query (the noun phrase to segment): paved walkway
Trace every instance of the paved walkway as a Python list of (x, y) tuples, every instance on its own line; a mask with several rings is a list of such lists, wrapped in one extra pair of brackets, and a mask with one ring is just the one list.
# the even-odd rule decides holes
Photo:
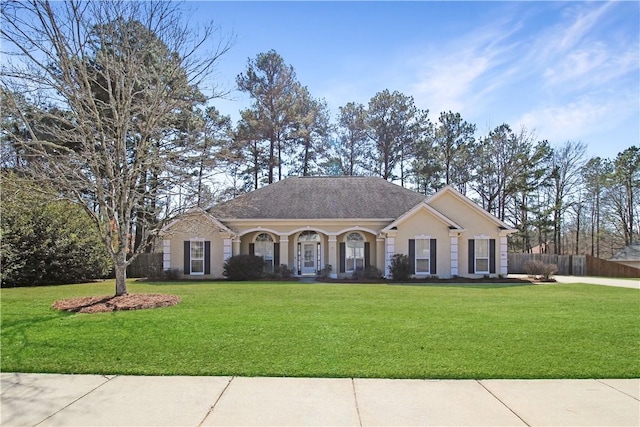
[(156, 377), (1, 373), (1, 426), (270, 426), (274, 425), (373, 426), (548, 426), (640, 426), (640, 380), (409, 380), (212, 377)]

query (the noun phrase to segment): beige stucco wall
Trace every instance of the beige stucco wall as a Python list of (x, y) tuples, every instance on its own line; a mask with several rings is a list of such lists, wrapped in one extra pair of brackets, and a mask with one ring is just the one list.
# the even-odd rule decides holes
[(398, 225), (395, 240), (395, 254), (409, 254), (409, 239), (424, 238), (436, 239), (437, 263), (435, 276), (442, 278), (448, 278), (451, 274), (451, 248), (449, 234), (449, 226), (443, 222), (432, 213), (424, 209), (420, 209), (411, 216), (407, 218)]
[(170, 243), (164, 246), (164, 257), (165, 261), (169, 258), (171, 268), (184, 273), (184, 242), (193, 239), (201, 239), (211, 242), (211, 275), (183, 275), (183, 279), (196, 279), (219, 278), (223, 278), (224, 252), (224, 237), (211, 221), (207, 219), (201, 214), (187, 215), (178, 222), (171, 226), (163, 235), (163, 240)]

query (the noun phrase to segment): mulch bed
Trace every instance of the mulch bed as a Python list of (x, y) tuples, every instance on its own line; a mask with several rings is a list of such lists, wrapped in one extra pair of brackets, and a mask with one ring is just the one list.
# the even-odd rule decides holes
[(109, 312), (125, 310), (134, 310), (155, 308), (172, 306), (178, 304), (181, 300), (179, 296), (164, 294), (125, 294), (127, 295), (115, 296), (111, 295), (82, 297), (60, 300), (54, 302), (52, 307), (57, 310), (80, 313), (90, 313)]

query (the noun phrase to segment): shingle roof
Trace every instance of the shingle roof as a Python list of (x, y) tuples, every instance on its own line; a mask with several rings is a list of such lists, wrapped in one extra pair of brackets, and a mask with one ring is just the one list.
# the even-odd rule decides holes
[(616, 261), (635, 261), (640, 260), (640, 243), (632, 243), (624, 248), (609, 259), (611, 260)]
[(230, 201), (213, 207), (208, 211), (219, 219), (329, 219), (352, 218), (395, 219), (427, 198), (423, 195), (396, 185), (381, 178), (371, 177), (291, 177), (242, 195)]

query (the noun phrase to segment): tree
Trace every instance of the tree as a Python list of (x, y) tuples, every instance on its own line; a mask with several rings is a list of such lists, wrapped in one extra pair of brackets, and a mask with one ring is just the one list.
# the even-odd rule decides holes
[(433, 133), (433, 145), (443, 169), (445, 185), (452, 185), (464, 194), (466, 193), (466, 185), (471, 176), (469, 165), (471, 158), (471, 154), (475, 140), (474, 136), (476, 129), (475, 125), (462, 120), (460, 113), (441, 112)]
[(564, 214), (575, 192), (579, 190), (579, 186), (581, 174), (581, 170), (585, 162), (586, 146), (583, 142), (567, 141), (566, 143), (554, 149), (551, 164), (552, 169), (551, 173), (553, 196), (553, 244), (555, 254), (562, 254), (562, 229)]
[[(153, 221), (142, 225), (143, 241), (159, 232), (158, 211), (152, 204), (162, 197), (171, 197), (170, 190), (185, 178), (168, 172), (180, 168), (180, 159), (191, 150), (178, 136), (176, 119), (204, 100), (198, 88), (221, 56), (230, 48), (228, 42), (218, 43), (215, 51), (199, 57), (198, 50), (214, 33), (210, 26), (198, 38), (181, 19), (176, 4), (168, 2), (94, 2), (70, 1), (53, 4), (44, 0), (33, 0), (29, 2), (5, 2), (2, 9), (3, 23), (0, 33), (9, 51), (20, 54), (20, 61), (3, 63), (2, 74), (4, 88), (15, 87), (25, 93), (32, 93), (63, 111), (65, 115), (53, 115), (50, 109), (38, 107), (32, 120), (26, 120), (26, 112), (17, 99), (18, 90), (9, 91), (9, 104), (25, 133), (10, 135), (33, 161), (27, 171), (38, 179), (54, 183), (59, 193), (81, 205), (93, 220), (112, 261), (116, 277), (116, 295), (127, 294), (126, 267), (135, 257), (128, 242), (133, 224), (153, 215)], [(51, 118), (45, 133), (40, 132), (39, 124)], [(135, 216), (142, 209), (150, 215)]]
[(617, 155), (616, 159), (614, 160), (613, 183), (614, 190), (611, 194), (611, 200), (614, 204), (617, 219), (622, 230), (625, 245), (631, 244), (640, 234), (640, 228), (636, 231), (635, 227), (636, 223), (636, 219), (639, 214), (636, 200), (640, 197), (639, 190), (640, 192), (640, 148), (636, 146), (632, 146)]
[(596, 156), (588, 161), (582, 171), (582, 180), (585, 187), (585, 196), (588, 201), (591, 240), (590, 243), (590, 252), (591, 256), (600, 257), (601, 249), (600, 245), (602, 234), (601, 230), (602, 222), (602, 198), (613, 171), (613, 167), (610, 161)]
[(342, 175), (352, 176), (361, 174), (365, 172), (367, 155), (370, 150), (367, 125), (367, 113), (364, 105), (350, 102), (344, 106), (339, 108), (340, 113), (338, 121), (338, 131), (339, 143), (335, 149), (336, 157), (339, 161)]
[(384, 180), (391, 180), (399, 178), (403, 187), (408, 173), (408, 166), (414, 153), (415, 142), (420, 136), (428, 124), (427, 111), (418, 110), (415, 106), (413, 98), (396, 91), (392, 93), (386, 89), (374, 96), (369, 103), (367, 119), (367, 126), (369, 130), (369, 138), (373, 141), (374, 149), (374, 158), (378, 166), (379, 174)]
[(285, 64), (284, 60), (274, 49), (266, 53), (260, 53), (254, 60), (248, 59), (246, 72), (237, 76), (236, 81), (239, 89), (249, 94), (254, 101), (252, 108), (254, 118), (259, 121), (259, 125), (251, 128), (261, 133), (251, 136), (255, 140), (265, 140), (269, 141), (268, 162), (268, 183), (274, 183), (274, 168), (278, 166), (278, 180), (282, 179), (282, 157), (289, 131), (295, 120), (295, 108), (299, 85), (293, 67)]
[(328, 108), (325, 101), (312, 98), (308, 91), (307, 87), (300, 87), (296, 96), (295, 115), (291, 138), (297, 150), (297, 156), (293, 160), (292, 170), (304, 176), (309, 176), (314, 172), (318, 170), (320, 164), (328, 151), (328, 137), (330, 130), (329, 115)]

